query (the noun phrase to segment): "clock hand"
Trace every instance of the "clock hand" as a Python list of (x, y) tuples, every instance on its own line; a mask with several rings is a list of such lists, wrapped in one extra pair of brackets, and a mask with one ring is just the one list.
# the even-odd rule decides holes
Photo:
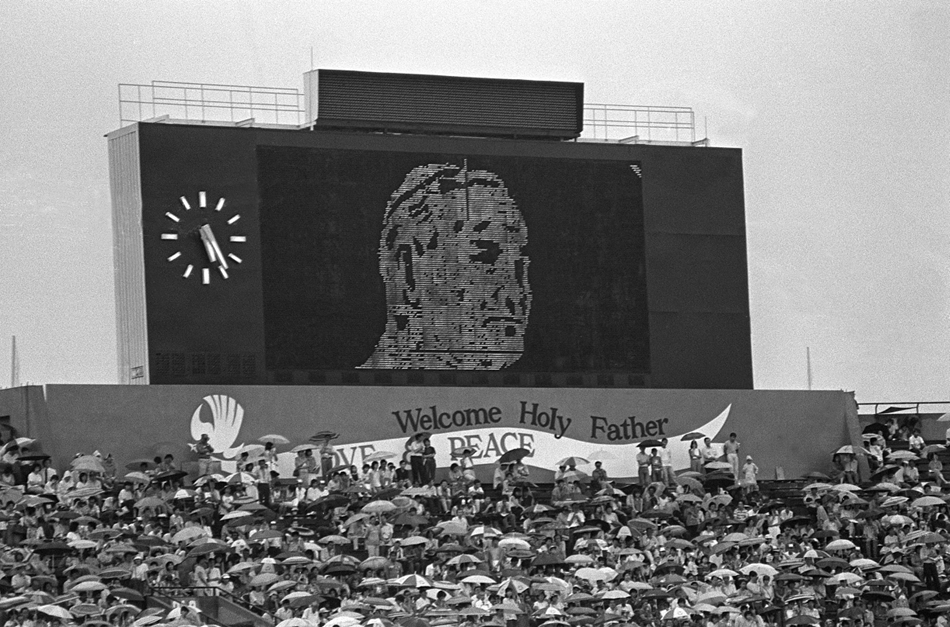
[(226, 270), (228, 269), (228, 265), (217, 241), (210, 226), (211, 225), (206, 225), (208, 234), (209, 234), (211, 245), (216, 253), (220, 264), (222, 268)]
[(212, 243), (213, 239), (213, 235), (211, 232), (209, 225), (202, 225), (199, 230), (200, 235), (210, 262), (213, 263), (216, 261), (216, 257), (215, 250)]

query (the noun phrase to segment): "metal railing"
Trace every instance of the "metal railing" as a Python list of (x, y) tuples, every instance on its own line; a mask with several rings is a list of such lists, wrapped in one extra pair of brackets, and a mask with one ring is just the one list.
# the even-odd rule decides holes
[(590, 140), (612, 141), (625, 143), (662, 142), (692, 143), (696, 142), (695, 129), (695, 115), (690, 107), (649, 106), (608, 104), (589, 104), (584, 104), (583, 127), (582, 138)]
[(153, 81), (149, 84), (119, 84), (120, 127), (136, 122), (161, 118), (217, 123), (300, 126), (304, 119), (303, 95), (298, 89), (275, 87), (247, 86), (169, 81)]
[(931, 414), (943, 414), (950, 411), (950, 401), (910, 401), (906, 402), (869, 402), (857, 403), (860, 416), (893, 416), (898, 417), (910, 415)]
[[(122, 83), (118, 85), (120, 126), (142, 121), (157, 121), (161, 119), (195, 121), (214, 124), (299, 126), (305, 122), (304, 94), (296, 88), (271, 87), (168, 81), (153, 81), (149, 84), (134, 84)], [(690, 107), (653, 106), (588, 103), (584, 105), (582, 140), (630, 143), (659, 142), (696, 143), (695, 114)]]

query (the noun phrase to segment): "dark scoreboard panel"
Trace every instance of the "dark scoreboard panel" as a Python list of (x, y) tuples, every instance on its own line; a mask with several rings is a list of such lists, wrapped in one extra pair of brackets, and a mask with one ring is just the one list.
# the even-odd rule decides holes
[(649, 372), (649, 342), (640, 164), (624, 162), (446, 154), (260, 147), (258, 151), (266, 356), (268, 369), (424, 369)]
[(388, 382), (386, 372), (488, 372), (556, 375), (554, 381), (632, 381), (653, 387), (752, 387), (740, 150), (683, 147), (599, 145), (568, 142), (499, 140), (139, 124), (149, 372), (150, 383), (267, 383)]

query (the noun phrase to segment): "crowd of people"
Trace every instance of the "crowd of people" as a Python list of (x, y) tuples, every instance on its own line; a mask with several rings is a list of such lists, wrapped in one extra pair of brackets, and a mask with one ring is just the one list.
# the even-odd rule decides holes
[[(480, 483), (472, 449), (453, 451), (454, 464), (439, 471), (426, 433), (413, 436), (402, 455), (382, 451), (367, 458), (363, 467), (335, 466), (330, 432), (296, 446), (276, 434), (242, 452), (235, 473), (219, 473), (206, 439), (194, 444), (197, 474), (184, 471), (172, 455), (133, 462), (120, 471), (111, 455), (80, 454), (59, 470), (24, 437), (3, 445), (0, 607), (6, 627), (202, 625), (214, 620), (200, 610), (202, 598), (216, 595), (246, 608), (257, 624), (273, 623), (282, 627), (425, 627), (441, 625), (527, 627), (694, 625), (698, 627), (761, 627), (767, 625), (947, 625), (948, 517), (942, 482), (902, 470), (925, 451), (884, 450), (876, 481), (861, 483), (844, 468), (832, 478), (814, 472), (807, 481), (760, 490), (751, 456), (740, 466), (740, 446), (734, 433), (720, 447), (694, 441), (688, 470), (674, 471), (666, 443), (637, 449), (638, 478), (612, 480), (603, 461), (570, 456), (560, 462), (552, 486), (532, 482), (530, 450), (509, 451), (496, 463), (492, 482)], [(279, 476), (277, 455), (294, 452), (293, 476)]]

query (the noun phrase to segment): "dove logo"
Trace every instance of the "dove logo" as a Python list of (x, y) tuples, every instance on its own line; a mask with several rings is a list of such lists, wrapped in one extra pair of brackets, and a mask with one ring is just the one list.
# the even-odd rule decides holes
[[(192, 437), (198, 441), (206, 433), (209, 437), (209, 442), (216, 454), (228, 459), (234, 458), (242, 445), (233, 446), (238, 437), (243, 422), (244, 408), (233, 398), (226, 395), (208, 395), (203, 398), (203, 402), (193, 413), (190, 427)], [(206, 406), (210, 409), (211, 423), (202, 420), (202, 413)]]

